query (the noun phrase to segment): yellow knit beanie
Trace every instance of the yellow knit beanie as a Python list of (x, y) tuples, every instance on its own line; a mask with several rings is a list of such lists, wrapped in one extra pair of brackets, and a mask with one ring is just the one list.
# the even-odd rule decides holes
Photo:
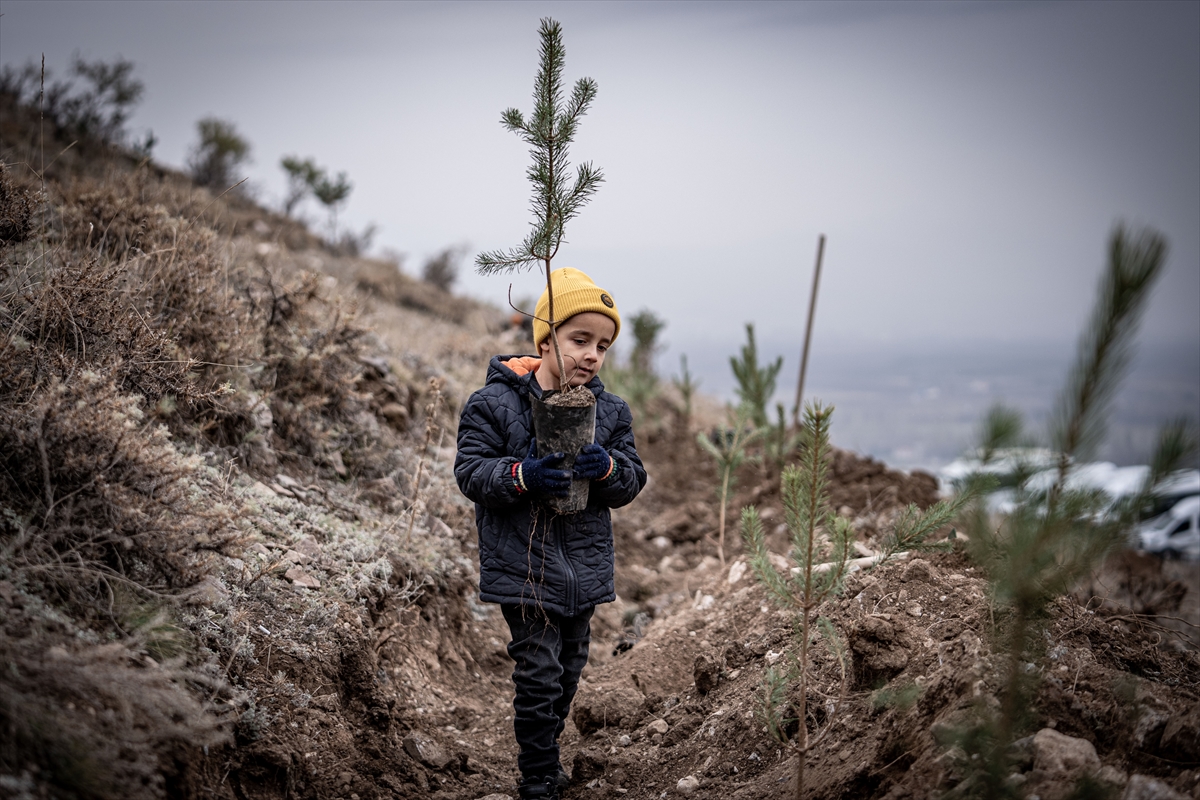
[[(602, 314), (613, 320), (615, 327), (613, 342), (617, 338), (621, 324), (619, 312), (611, 296), (597, 286), (587, 274), (572, 268), (562, 268), (551, 272), (551, 280), (554, 292), (556, 322), (560, 324), (576, 314), (592, 311)], [(549, 319), (549, 294), (544, 290), (535, 308), (533, 327), (535, 350), (539, 350), (542, 343), (550, 337), (550, 327), (544, 320)]]

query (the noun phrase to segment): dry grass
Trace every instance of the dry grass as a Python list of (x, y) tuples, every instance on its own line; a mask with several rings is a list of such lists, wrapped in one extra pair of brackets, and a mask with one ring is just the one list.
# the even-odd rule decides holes
[[(460, 514), (451, 497), (427, 487), (410, 546), (401, 546), (392, 513), (411, 506), (429, 370), (417, 365), (395, 370), (360, 319), (357, 301), (333, 276), (312, 271), (314, 236), (239, 197), (214, 195), (169, 172), (88, 143), (70, 148), (47, 131), (45, 184), (30, 166), (39, 162), (31, 114), (0, 100), (0, 213), (0, 657), (7, 666), (0, 679), (0, 769), (5, 789), (86, 797), (162, 797), (172, 794), (171, 777), (204, 745), (227, 741), (232, 731), (270, 724), (229, 685), (254, 670), (254, 648), (245, 630), (249, 614), (271, 612), (273, 629), (294, 633), (295, 658), (307, 658), (328, 640), (341, 603), (376, 614), (389, 603), (404, 603), (452, 566), (441, 554), (449, 528), (433, 515)], [(303, 536), (329, 549), (306, 566), (324, 588), (296, 607), (296, 594), (273, 564)], [(266, 488), (281, 472), (307, 488), (288, 500)], [(443, 293), (418, 301), (451, 316), (462, 311)], [(448, 485), (448, 459), (437, 453), (426, 469)], [(260, 558), (244, 549), (250, 541), (276, 548)], [(453, 409), (442, 409), (438, 424), (452, 424)]]
[[(7, 789), (33, 789), (52, 785), (56, 791), (48, 796), (137, 800), (166, 797), (177, 766), (172, 756), (194, 747), (214, 746), (228, 739), (228, 723), (192, 688), (207, 682), (204, 675), (174, 659), (160, 664), (147, 654), (145, 631), (138, 631), (124, 641), (96, 646), (61, 635), (0, 636), (0, 656), (6, 664), (4, 690), (0, 695), (0, 725), (6, 744), (0, 751), (0, 771), (11, 778)], [(37, 624), (33, 613), (18, 612), (7, 620), (7, 627)]]

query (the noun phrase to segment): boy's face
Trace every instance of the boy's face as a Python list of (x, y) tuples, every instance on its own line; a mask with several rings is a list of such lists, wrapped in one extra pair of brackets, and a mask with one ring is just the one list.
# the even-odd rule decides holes
[[(597, 375), (604, 361), (606, 353), (616, 332), (615, 322), (606, 315), (589, 311), (575, 315), (557, 328), (557, 335), (569, 381), (568, 387), (582, 386)], [(557, 386), (560, 376), (551, 341), (548, 337), (540, 346), (542, 361), (539, 373), (545, 368)]]

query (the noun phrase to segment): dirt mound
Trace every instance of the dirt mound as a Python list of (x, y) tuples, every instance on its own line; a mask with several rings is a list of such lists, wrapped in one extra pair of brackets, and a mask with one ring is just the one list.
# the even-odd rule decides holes
[[(794, 767), (788, 754), (768, 735), (755, 710), (763, 671), (780, 658), (792, 635), (789, 616), (773, 610), (740, 561), (725, 570), (711, 569), (697, 577), (695, 598), (674, 604), (633, 648), (593, 672), (581, 687), (576, 705), (577, 765), (608, 793), (568, 795), (649, 798), (694, 788), (700, 797), (775, 798), (788, 795)], [(845, 597), (826, 610), (833, 625), (849, 635), (854, 689), (832, 718), (840, 675), (833, 655), (817, 650), (818, 672), (808, 702), (818, 710), (811, 725), (829, 732), (809, 755), (809, 797), (927, 797), (950, 788), (963, 774), (944, 738), (979, 703), (995, 702), (1002, 680), (1002, 660), (992, 650), (985, 581), (962, 555), (937, 555), (852, 576)], [(1045, 663), (1036, 668), (1042, 679), (1033, 726), (1091, 742), (1108, 781), (1121, 786), (1130, 774), (1157, 776), (1190, 795), (1200, 774), (1178, 766), (1200, 762), (1200, 706), (1195, 687), (1200, 677), (1200, 658), (1163, 651), (1154, 633), (1116, 627), (1069, 600), (1061, 600), (1047, 632)], [(1032, 759), (1014, 780), (1048, 786), (1063, 776), (1047, 767), (1037, 774)]]

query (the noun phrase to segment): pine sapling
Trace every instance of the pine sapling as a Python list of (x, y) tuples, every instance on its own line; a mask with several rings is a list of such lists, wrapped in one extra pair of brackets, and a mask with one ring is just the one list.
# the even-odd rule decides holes
[(890, 530), (882, 539), (875, 566), (880, 565), (904, 552), (945, 552), (953, 548), (953, 539), (931, 540), (933, 534), (954, 522), (977, 496), (979, 490), (975, 484), (967, 485), (951, 499), (942, 500), (922, 511), (916, 504), (910, 504), (901, 510)]
[[(761, 519), (753, 506), (743, 509), (741, 532), (746, 543), (752, 571), (778, 607), (794, 613), (795, 640), (785, 669), (769, 668), (764, 678), (759, 712), (771, 735), (796, 753), (796, 798), (802, 798), (807, 754), (831, 730), (828, 726), (810, 738), (807, 725), (807, 692), (811, 677), (810, 650), (814, 625), (836, 659), (841, 672), (836, 707), (846, 698), (848, 661), (844, 643), (831, 621), (818, 615), (821, 605), (841, 593), (845, 576), (855, 567), (848, 557), (854, 537), (849, 521), (833, 512), (828, 492), (831, 449), (829, 433), (833, 408), (814, 404), (806, 406), (799, 437), (799, 461), (783, 469), (782, 488), (786, 524), (791, 538), (790, 562), (796, 565), (780, 573), (767, 550)], [(875, 567), (884, 563), (901, 550), (938, 549), (927, 538), (953, 519), (967, 499), (938, 503), (923, 512), (911, 505), (902, 514), (883, 553), (875, 559)], [(798, 697), (796, 717), (788, 718), (788, 694)], [(794, 737), (788, 735), (793, 723), (797, 727)], [(837, 708), (828, 717), (837, 718)]]
[(699, 381), (689, 370), (686, 353), (680, 357), (681, 365), (680, 375), (671, 380), (680, 397), (681, 403), (681, 412), (682, 432), (686, 434), (690, 427), (693, 410), (693, 399), (699, 385)]
[(597, 84), (590, 78), (580, 78), (569, 99), (564, 100), (562, 79), (565, 57), (560, 24), (545, 17), (540, 24), (541, 50), (540, 67), (535, 80), (533, 113), (527, 120), (518, 109), (510, 108), (503, 112), (502, 124), (530, 146), (532, 163), (526, 173), (534, 188), (532, 203), (534, 214), (532, 229), (522, 244), (508, 251), (486, 251), (476, 257), (477, 271), (481, 274), (509, 273), (541, 263), (545, 272), (549, 306), (546, 322), (549, 326), (551, 345), (558, 365), (561, 391), (567, 390), (569, 375), (563, 361), (556, 330), (559, 323), (555, 312), (551, 265), (562, 243), (566, 223), (577, 215), (603, 181), (602, 171), (586, 162), (577, 167), (574, 182), (569, 184), (568, 146), (573, 140), (580, 120), (596, 96)]
[[(1143, 489), (1134, 499), (1114, 505), (1102, 491), (1073, 489), (1068, 480), (1074, 465), (1101, 443), (1110, 402), (1128, 366), (1130, 345), (1151, 288), (1161, 269), (1166, 244), (1160, 235), (1148, 231), (1134, 241), (1119, 227), (1110, 240), (1108, 263), (1091, 320), (1080, 341), (1077, 359), (1056, 408), (1051, 435), (1056, 461), (1054, 478), (1049, 490), (1041, 490), (1022, 480), (1014, 489), (1014, 508), (997, 528), (981, 503), (976, 505), (969, 523), (967, 546), (972, 557), (985, 568), (991, 585), (992, 602), (1006, 613), (1001, 637), (1007, 656), (1006, 674), (999, 713), (984, 711), (979, 723), (959, 733), (959, 743), (967, 753), (978, 755), (977, 771), (963, 790), (989, 799), (1011, 795), (1003, 780), (1009, 770), (1009, 748), (1028, 712), (1033, 680), (1023, 668), (1038, 625), (1050, 603), (1091, 572), (1124, 537), (1156, 485), (1186, 457), (1188, 445), (1178, 426), (1165, 430)], [(1019, 418), (993, 410), (985, 421), (980, 453), (990, 457), (1003, 445), (1011, 444), (1020, 432)]]
[(788, 459), (796, 449), (800, 440), (799, 434), (786, 423), (783, 404), (776, 403), (776, 422), (768, 425), (764, 433), (764, 440), (765, 462), (774, 467), (776, 472), (781, 474)]
[(751, 410), (751, 420), (757, 429), (768, 427), (767, 405), (775, 391), (777, 377), (781, 369), (783, 360), (782, 355), (773, 362), (760, 367), (758, 363), (758, 356), (753, 323), (747, 323), (746, 328), (748, 342), (741, 348), (741, 358), (730, 358), (730, 363), (737, 382), (737, 392), (740, 403)]
[(658, 337), (666, 323), (649, 309), (643, 309), (629, 317), (634, 339), (633, 349), (624, 367), (619, 366), (614, 362), (607, 374), (615, 380), (614, 391), (627, 400), (634, 414), (635, 422), (644, 425), (651, 422), (651, 404), (659, 392), (659, 379), (654, 366), (654, 357), (661, 348)]
[[(846, 696), (847, 668), (845, 648), (840, 636), (826, 618), (816, 616), (821, 605), (841, 592), (853, 535), (848, 521), (834, 513), (828, 495), (828, 472), (831, 453), (829, 430), (833, 408), (815, 404), (806, 407), (801, 432), (801, 457), (798, 465), (788, 465), (781, 479), (786, 524), (791, 536), (790, 557), (797, 567), (781, 572), (777, 570), (766, 547), (761, 519), (753, 505), (743, 509), (741, 531), (749, 553), (749, 562), (753, 572), (777, 606), (795, 614), (795, 643), (787, 657), (787, 669), (769, 668), (765, 676), (759, 713), (773, 738), (792, 749), (796, 757), (795, 798), (802, 799), (807, 753), (830, 731), (828, 726), (810, 738), (808, 727), (807, 693), (811, 677), (810, 650), (814, 624), (837, 659), (842, 673), (837, 705), (838, 709)], [(796, 717), (787, 717), (787, 696), (795, 686)], [(794, 737), (787, 736), (792, 721), (797, 725)], [(827, 718), (837, 718), (837, 708)]]
[(717, 464), (720, 480), (718, 489), (719, 511), (718, 554), (721, 565), (725, 564), (724, 548), (727, 506), (729, 498), (736, 484), (736, 473), (747, 457), (746, 446), (761, 436), (762, 430), (750, 425), (750, 413), (744, 406), (740, 406), (731, 417), (731, 427), (715, 429), (710, 437), (702, 433), (697, 434), (697, 443), (713, 457)]

